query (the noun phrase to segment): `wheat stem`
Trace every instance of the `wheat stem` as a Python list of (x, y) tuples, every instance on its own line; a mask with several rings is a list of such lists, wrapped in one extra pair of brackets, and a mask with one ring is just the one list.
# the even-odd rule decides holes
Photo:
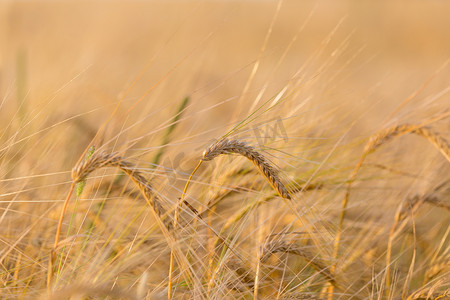
[[(201, 165), (202, 164), (202, 160), (201, 159), (190, 175), (187, 181), (183, 190), (182, 195), (175, 209), (173, 225), (174, 232), (176, 230), (178, 223), (179, 215), (181, 208), (182, 204), (185, 203), (185, 196), (190, 183), (194, 175)], [(173, 280), (174, 266), (174, 252), (171, 248), (169, 267), (168, 293), (168, 299), (170, 300), (172, 297)], [(192, 205), (191, 207), (189, 203), (189, 207), (192, 209)], [(173, 233), (176, 234), (176, 232)]]

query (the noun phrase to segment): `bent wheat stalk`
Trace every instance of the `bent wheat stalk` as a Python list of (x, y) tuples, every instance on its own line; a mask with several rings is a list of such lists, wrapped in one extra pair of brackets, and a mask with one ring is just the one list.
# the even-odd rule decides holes
[[(355, 179), (367, 156), (377, 150), (382, 145), (396, 137), (412, 133), (424, 138), (434, 145), (450, 163), (450, 144), (441, 136), (428, 127), (408, 124), (403, 124), (401, 125), (397, 125), (380, 131), (371, 137), (366, 145), (363, 153), (358, 163), (352, 172), (347, 182), (346, 192), (343, 200), (339, 222), (334, 243), (333, 257), (337, 262), (337, 259), (342, 231), (343, 224), (346, 214), (351, 186)], [(386, 279), (386, 285), (388, 291), (389, 289), (390, 281), (388, 273)], [(330, 271), (334, 274), (336, 267), (334, 263)], [(333, 287), (330, 287), (329, 294), (332, 295)]]

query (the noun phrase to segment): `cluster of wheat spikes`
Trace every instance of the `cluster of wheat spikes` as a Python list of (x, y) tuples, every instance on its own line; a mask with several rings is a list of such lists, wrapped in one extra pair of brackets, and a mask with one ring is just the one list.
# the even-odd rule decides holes
[[(175, 266), (175, 261), (179, 263), (180, 270), (186, 267), (180, 259), (176, 260), (176, 255), (180, 255), (179, 249), (174, 246), (179, 237), (177, 233), (182, 204), (186, 205), (193, 214), (197, 221), (202, 221), (204, 225), (203, 217), (224, 195), (217, 196), (215, 202), (208, 203), (206, 211), (199, 213), (186, 199), (187, 189), (195, 173), (203, 162), (211, 161), (221, 155), (237, 154), (244, 157), (253, 164), (278, 195), (285, 201), (293, 201), (291, 194), (281, 179), (277, 168), (262, 154), (253, 147), (242, 141), (223, 138), (213, 144), (205, 150), (202, 157), (186, 183), (184, 190), (173, 212), (173, 218), (167, 218), (172, 211), (166, 212), (160, 200), (149, 181), (135, 166), (117, 153), (109, 153), (91, 151), (86, 158), (74, 167), (72, 173), (72, 185), (61, 213), (51, 256), (49, 260), (48, 279), (48, 286), (51, 287), (54, 270), (54, 265), (59, 245), (62, 225), (68, 202), (75, 186), (80, 183), (85, 183), (87, 178), (92, 172), (105, 167), (116, 167), (126, 174), (136, 185), (144, 198), (152, 209), (162, 231), (169, 237), (168, 242), (171, 249), (169, 268), (169, 275), (167, 291), (169, 300), (173, 298)], [(258, 292), (260, 283), (261, 269), (273, 254), (278, 253), (294, 254), (302, 258), (323, 277), (329, 285), (328, 292), (328, 298), (333, 299), (334, 287), (341, 292), (353, 292), (354, 288), (341, 278), (336, 266), (338, 257), (341, 234), (350, 192), (351, 184), (354, 180), (366, 157), (394, 137), (409, 133), (414, 133), (427, 139), (450, 161), (450, 150), (448, 142), (441, 136), (427, 127), (410, 125), (399, 125), (381, 131), (370, 138), (364, 150), (362, 157), (349, 178), (338, 227), (336, 234), (332, 259), (325, 260), (311, 250), (282, 238), (268, 239), (262, 245), (256, 270), (252, 278), (248, 278), (248, 272), (244, 277), (253, 291), (253, 296), (256, 300), (259, 296)], [(393, 236), (405, 226), (408, 217), (403, 204), (397, 212), (390, 232), (386, 260), (386, 277), (385, 281), (387, 297), (391, 297), (389, 293), (390, 283), (390, 268)], [(219, 233), (214, 232), (217, 238), (213, 248), (217, 248), (219, 240), (229, 249), (234, 252), (223, 235), (227, 228), (238, 221), (253, 208), (273, 198), (269, 197), (248, 205), (226, 224)], [(436, 192), (447, 184), (444, 183), (427, 195), (417, 196), (410, 201), (409, 206), (417, 209), (421, 203), (428, 202), (445, 208), (445, 204), (435, 197)], [(99, 287), (86, 287), (85, 292), (89, 293), (132, 298), (136, 298), (134, 294), (127, 296), (127, 292), (117, 289), (109, 290)], [(426, 278), (432, 278), (448, 266), (448, 261), (437, 263), (427, 271)], [(50, 299), (56, 299), (57, 295), (75, 294), (79, 292), (79, 287), (69, 287), (49, 295)], [(217, 270), (209, 275), (208, 294), (217, 279), (218, 274)], [(234, 267), (236, 274), (242, 273), (245, 266)], [(354, 291), (353, 297), (359, 298)], [(399, 226), (400, 221), (404, 222)]]
[[(446, 139), (426, 126), (406, 124), (401, 124), (380, 131), (371, 137), (365, 147), (362, 156), (352, 172), (348, 180), (345, 196), (342, 204), (342, 208), (338, 228), (335, 239), (333, 255), (336, 260), (338, 256), (343, 224), (346, 214), (350, 194), (351, 186), (354, 181), (366, 158), (369, 154), (375, 152), (380, 147), (389, 141), (396, 137), (411, 133), (423, 137), (436, 147), (450, 163), (450, 144)], [(389, 236), (388, 248), (386, 258), (386, 292), (388, 297), (390, 296), (389, 292), (390, 286), (390, 259), (393, 235), (399, 217), (397, 213), (396, 219)], [(331, 271), (336, 272), (336, 265), (333, 265)], [(329, 292), (333, 295), (333, 288), (331, 285)]]

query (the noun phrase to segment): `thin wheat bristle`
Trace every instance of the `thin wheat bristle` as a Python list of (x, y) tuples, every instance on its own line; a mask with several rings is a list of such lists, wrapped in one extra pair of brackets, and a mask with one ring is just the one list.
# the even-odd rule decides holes
[(280, 298), (282, 300), (317, 300), (326, 299), (316, 296), (318, 295), (308, 294), (304, 292), (292, 292), (290, 293), (285, 295)]
[(431, 201), (432, 197), (434, 200), (434, 197), (430, 195), (416, 195), (406, 201), (405, 201), (400, 211), (396, 216), (396, 222), (399, 222), (406, 219), (409, 216), (415, 213), (422, 204), (426, 201)]
[(278, 193), (282, 197), (286, 199), (291, 199), (291, 196), (278, 175), (278, 170), (260, 153), (253, 147), (248, 145), (244, 142), (236, 140), (223, 139), (213, 144), (207, 149), (204, 151), (202, 161), (210, 161), (214, 159), (219, 155), (235, 153), (244, 156), (254, 164), (259, 170)]

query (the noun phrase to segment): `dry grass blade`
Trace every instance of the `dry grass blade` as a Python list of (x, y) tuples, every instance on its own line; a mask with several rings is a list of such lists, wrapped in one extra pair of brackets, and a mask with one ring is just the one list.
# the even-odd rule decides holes
[(450, 295), (450, 291), (447, 287), (446, 291), (438, 292), (434, 289), (444, 283), (448, 283), (448, 278), (443, 278), (441, 279), (436, 281), (433, 285), (427, 286), (422, 287), (417, 290), (411, 294), (407, 297), (406, 296), (406, 300), (422, 300), (435, 299), (433, 300), (447, 299)]
[(270, 164), (266, 158), (252, 147), (243, 142), (236, 140), (223, 139), (211, 145), (203, 154), (202, 161), (210, 161), (214, 159), (219, 155), (235, 153), (244, 156), (253, 163), (282, 198), (291, 199), (291, 196), (278, 175), (278, 170)]
[[(425, 138), (436, 147), (450, 163), (450, 146), (448, 141), (428, 127), (406, 124), (401, 125), (397, 125), (380, 131), (371, 137), (366, 145), (360, 160), (352, 172), (348, 180), (345, 196), (342, 205), (340, 217), (337, 231), (334, 244), (333, 257), (337, 259), (339, 250), (339, 246), (341, 237), (343, 224), (346, 214), (350, 192), (351, 185), (355, 179), (358, 172), (362, 166), (367, 156), (371, 153), (375, 151), (381, 146), (395, 137), (398, 137), (403, 135), (412, 133)], [(386, 284), (387, 288), (389, 288), (389, 277), (387, 277)], [(336, 267), (337, 266), (333, 265), (331, 271), (334, 272)], [(332, 287), (330, 290), (330, 295), (332, 292)]]

